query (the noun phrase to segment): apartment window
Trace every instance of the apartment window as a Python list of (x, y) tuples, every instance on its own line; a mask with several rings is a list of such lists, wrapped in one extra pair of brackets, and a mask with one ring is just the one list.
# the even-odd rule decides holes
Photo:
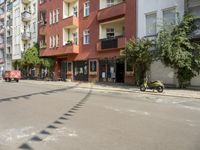
[(90, 60), (90, 72), (97, 72), (97, 61), (96, 60), (92, 60), (91, 62)]
[(131, 62), (127, 60), (126, 63), (126, 72), (133, 72), (133, 67), (132, 63), (129, 63)]
[(88, 1), (87, 0), (84, 4), (84, 17), (89, 16), (90, 12), (90, 2)]
[(110, 7), (114, 5), (114, 0), (107, 0), (107, 7)]
[(114, 38), (115, 34), (114, 32), (114, 28), (107, 28), (106, 31), (106, 35), (108, 39), (110, 38)]
[(175, 9), (166, 9), (168, 10), (164, 10), (163, 13), (163, 25), (164, 29), (169, 29), (175, 25), (176, 23), (176, 14)]
[(50, 20), (50, 24), (52, 24), (52, 16), (53, 16), (51, 11), (49, 16)]
[(54, 47), (53, 46), (52, 36), (50, 36), (50, 48)]
[(200, 17), (200, 6), (197, 6), (189, 8), (190, 13), (196, 17)]
[(56, 21), (56, 11), (54, 9), (52, 15), (53, 13), (53, 19), (52, 23), (55, 23)]
[(36, 22), (33, 22), (33, 33), (36, 33)]
[(71, 72), (72, 70), (72, 62), (67, 62), (67, 72)]
[(83, 33), (83, 39), (84, 37), (83, 42), (84, 45), (89, 44), (90, 39), (89, 38), (89, 30), (85, 30)]
[(56, 47), (59, 47), (59, 35), (56, 35)]
[(78, 34), (77, 33), (73, 33), (73, 44), (78, 45)]
[(56, 22), (59, 22), (59, 9), (57, 9), (56, 12)]
[(156, 22), (156, 17), (157, 17), (156, 13), (152, 14), (150, 14), (146, 15), (146, 33), (147, 37), (149, 35), (155, 35), (156, 33), (156, 29), (157, 31), (156, 26), (157, 23)]
[(33, 14), (37, 13), (36, 12), (36, 3), (34, 3), (33, 6)]

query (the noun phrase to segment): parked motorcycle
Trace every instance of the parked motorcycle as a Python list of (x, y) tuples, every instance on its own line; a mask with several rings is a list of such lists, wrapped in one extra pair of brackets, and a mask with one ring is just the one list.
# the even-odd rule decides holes
[(140, 87), (140, 91), (144, 92), (145, 91), (148, 89), (155, 90), (156, 90), (160, 93), (162, 93), (164, 89), (164, 84), (160, 81), (159, 80), (151, 82), (148, 82), (147, 78), (142, 85)]

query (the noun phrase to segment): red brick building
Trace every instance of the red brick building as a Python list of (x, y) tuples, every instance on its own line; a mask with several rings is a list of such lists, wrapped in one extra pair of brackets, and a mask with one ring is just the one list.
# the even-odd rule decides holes
[(55, 70), (56, 75), (58, 78), (85, 81), (121, 82), (130, 82), (134, 80), (133, 68), (119, 59), (120, 52), (125, 46), (125, 42), (136, 34), (136, 0), (40, 0), (39, 7), (39, 32), (38, 37), (40, 45), (40, 57), (52, 57), (56, 59)]

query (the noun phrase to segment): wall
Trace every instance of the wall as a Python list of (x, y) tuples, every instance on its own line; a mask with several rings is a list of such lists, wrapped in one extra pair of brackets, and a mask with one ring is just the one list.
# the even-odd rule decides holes
[[(175, 8), (177, 13), (179, 13), (179, 16), (181, 19), (184, 13), (184, 0), (151, 0), (151, 2), (146, 5), (146, 0), (138, 0), (137, 3), (137, 12), (138, 16), (137, 17), (137, 37), (141, 38), (145, 36), (146, 36), (146, 14), (153, 13), (157, 13), (157, 31), (158, 33), (160, 29), (163, 24), (163, 10), (171, 8)], [(171, 84), (175, 85), (176, 83), (173, 69), (169, 67), (167, 67), (159, 61), (152, 63), (150, 70), (151, 80), (161, 80), (166, 84)]]

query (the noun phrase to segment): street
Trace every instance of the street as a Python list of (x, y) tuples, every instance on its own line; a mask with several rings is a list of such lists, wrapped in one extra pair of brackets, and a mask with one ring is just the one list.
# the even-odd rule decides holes
[(93, 84), (88, 84), (88, 88), (79, 88), (83, 83), (76, 83), (72, 86), (67, 83), (63, 84), (52, 84), (49, 82), (46, 84), (34, 81), (30, 82), (22, 81), (18, 83), (13, 82), (9, 83), (0, 80), (0, 150), (16, 150), (20, 149), (35, 150), (126, 150), (200, 150), (200, 99), (168, 96), (153, 95), (146, 93), (122, 92), (111, 90), (104, 90), (103, 85), (101, 90), (96, 90)]

